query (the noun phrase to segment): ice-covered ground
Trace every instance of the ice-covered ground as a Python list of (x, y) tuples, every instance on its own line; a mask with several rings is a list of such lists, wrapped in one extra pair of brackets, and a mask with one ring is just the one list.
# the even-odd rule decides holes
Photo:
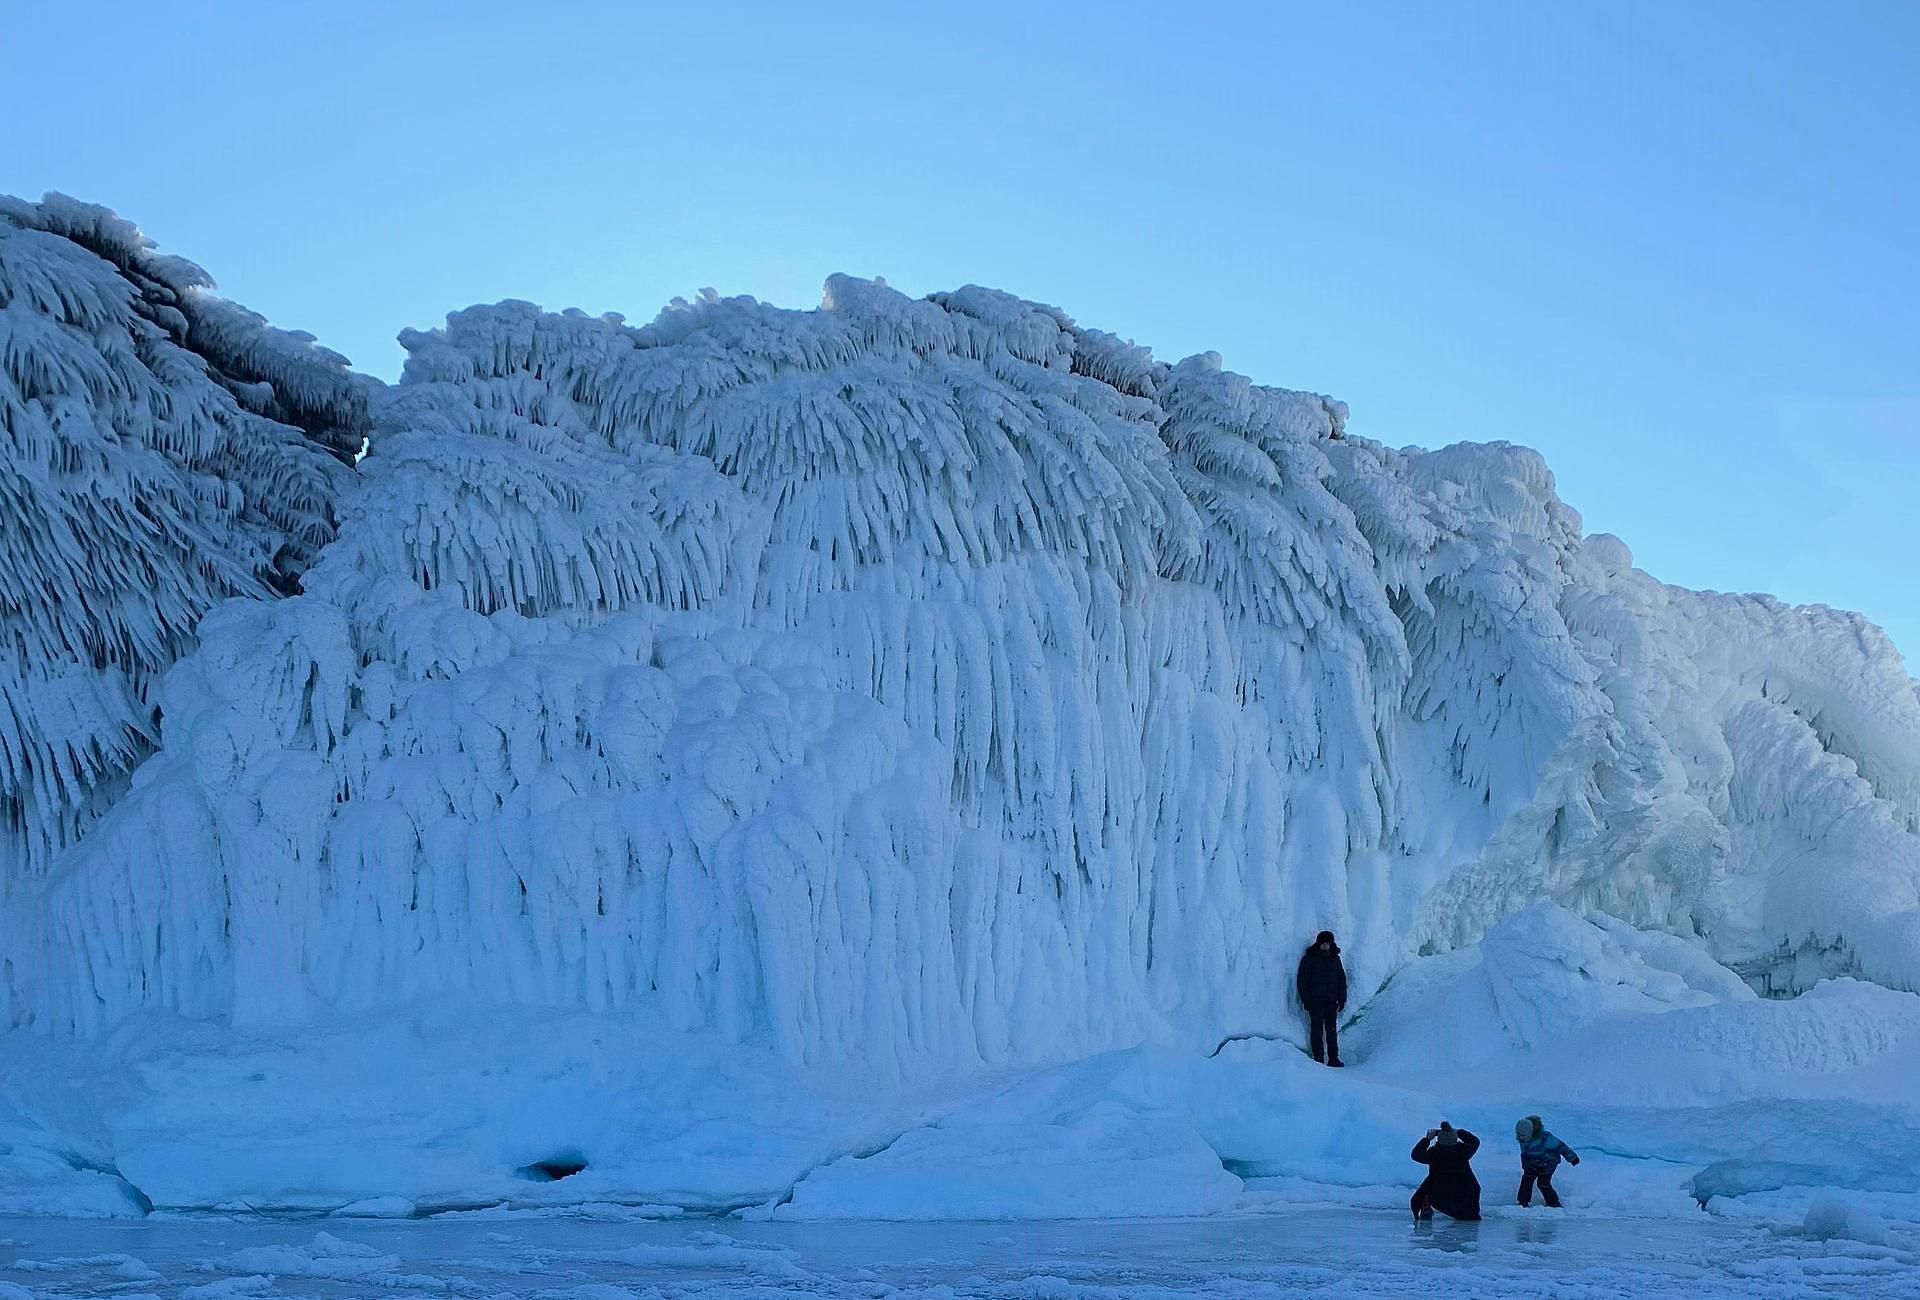
[(323, 1224), (171, 1220), (109, 1225), (0, 1218), (0, 1300), (63, 1296), (236, 1297), (544, 1297), (556, 1300), (805, 1296), (1129, 1300), (1151, 1297), (1494, 1295), (1583, 1299), (1682, 1296), (1695, 1300), (1839, 1297), (1886, 1299), (1920, 1295), (1920, 1262), (1912, 1242), (1878, 1245), (1714, 1219), (1654, 1220), (1506, 1210), (1480, 1224), (1416, 1228), (1390, 1210), (1260, 1207), (1254, 1197), (1241, 1214), (1198, 1220), (1112, 1220), (1089, 1223), (744, 1224), (733, 1222), (650, 1222), (612, 1215), (559, 1219), (493, 1215), (396, 1223)]
[[(888, 1091), (863, 1080), (790, 1070), (770, 1042), (725, 1045), (638, 1017), (505, 1008), (461, 1020), (443, 1006), (311, 1024), (302, 1035), (252, 1036), (160, 1016), (93, 1041), (18, 1038), (0, 1080), (0, 1211), (126, 1216), (152, 1225), (185, 1209), (305, 1221), (348, 1241), (362, 1231), (435, 1233), (459, 1216), (597, 1215), (644, 1234), (632, 1221), (666, 1216), (748, 1235), (792, 1229), (800, 1242), (892, 1242), (878, 1221), (1192, 1218), (1193, 1227), (1053, 1229), (1052, 1241), (1172, 1242), (1161, 1265), (1080, 1263), (1118, 1283), (1203, 1267), (1224, 1233), (1280, 1241), (1299, 1212), (1341, 1209), (1329, 1229), (1357, 1257), (1366, 1242), (1394, 1244), (1368, 1265), (1385, 1294), (1430, 1252), (1396, 1228), (1417, 1170), (1406, 1157), (1413, 1138), (1444, 1116), (1486, 1138), (1477, 1167), (1494, 1220), (1478, 1249), (1442, 1265), (1529, 1275), (1571, 1251), (1596, 1270), (1625, 1250), (1649, 1269), (1722, 1253), (1725, 1286), (1756, 1281), (1738, 1269), (1779, 1268), (1789, 1295), (1823, 1269), (1907, 1281), (1920, 1233), (1920, 996), (1839, 979), (1792, 1000), (1762, 999), (1685, 943), (1542, 904), (1508, 919), (1474, 949), (1416, 962), (1348, 1026), (1348, 1070), (1320, 1068), (1288, 1043), (1251, 1035), (1207, 1052), (1144, 1046), (1045, 1069), (965, 1076)], [(1561, 1174), (1567, 1249), (1515, 1237), (1513, 1120), (1537, 1112), (1585, 1158)], [(66, 1226), (72, 1257), (119, 1253), (100, 1246), (122, 1228)], [(1318, 1256), (1277, 1265), (1255, 1245), (1248, 1269), (1335, 1269)], [(231, 1226), (240, 1237), (292, 1230), (257, 1219)], [(585, 1166), (560, 1181), (542, 1181), (542, 1163)], [(429, 1226), (393, 1229), (381, 1219), (431, 1215)], [(1231, 1227), (1251, 1210), (1283, 1218)]]

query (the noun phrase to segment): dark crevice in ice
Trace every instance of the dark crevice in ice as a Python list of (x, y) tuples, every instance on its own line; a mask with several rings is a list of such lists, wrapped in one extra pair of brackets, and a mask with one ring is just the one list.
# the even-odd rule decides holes
[(516, 1170), (516, 1176), (535, 1182), (551, 1182), (570, 1177), (588, 1168), (586, 1157), (576, 1150), (566, 1150), (548, 1156)]

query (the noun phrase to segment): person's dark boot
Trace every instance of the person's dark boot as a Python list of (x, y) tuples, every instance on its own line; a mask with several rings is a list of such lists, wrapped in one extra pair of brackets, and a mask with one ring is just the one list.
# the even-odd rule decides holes
[(1325, 1063), (1331, 1068), (1344, 1068), (1344, 1062), (1338, 1059), (1331, 1059)]

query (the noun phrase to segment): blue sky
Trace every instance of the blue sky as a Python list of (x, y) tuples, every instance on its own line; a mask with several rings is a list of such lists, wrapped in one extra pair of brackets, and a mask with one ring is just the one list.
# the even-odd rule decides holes
[(1920, 4), (1635, 3), (1301, 6), (357, 4), (0, 5), (0, 192), (62, 190), (115, 207), (279, 325), (308, 329), (376, 374), (397, 373), (399, 328), (436, 324), (448, 309), (509, 296), (648, 319), (667, 298), (703, 287), (810, 306), (831, 271), (880, 276), (914, 294), (976, 281), (1048, 302), (1173, 358), (1209, 348), (1258, 381), (1332, 392), (1352, 403), (1354, 431), (1397, 445), (1505, 439), (1540, 448), (1591, 530), (1617, 532), (1662, 580), (1863, 609), (1920, 661)]

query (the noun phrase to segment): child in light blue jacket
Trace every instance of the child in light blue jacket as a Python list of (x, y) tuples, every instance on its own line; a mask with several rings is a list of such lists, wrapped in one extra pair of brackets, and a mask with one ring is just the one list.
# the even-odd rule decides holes
[(1518, 1192), (1518, 1204), (1524, 1207), (1531, 1205), (1534, 1186), (1537, 1181), (1547, 1207), (1558, 1208), (1562, 1205), (1552, 1183), (1553, 1175), (1563, 1157), (1576, 1167), (1580, 1162), (1579, 1156), (1562, 1141), (1544, 1129), (1541, 1118), (1536, 1115), (1526, 1117), (1517, 1122), (1515, 1132), (1520, 1146), (1522, 1177)]

